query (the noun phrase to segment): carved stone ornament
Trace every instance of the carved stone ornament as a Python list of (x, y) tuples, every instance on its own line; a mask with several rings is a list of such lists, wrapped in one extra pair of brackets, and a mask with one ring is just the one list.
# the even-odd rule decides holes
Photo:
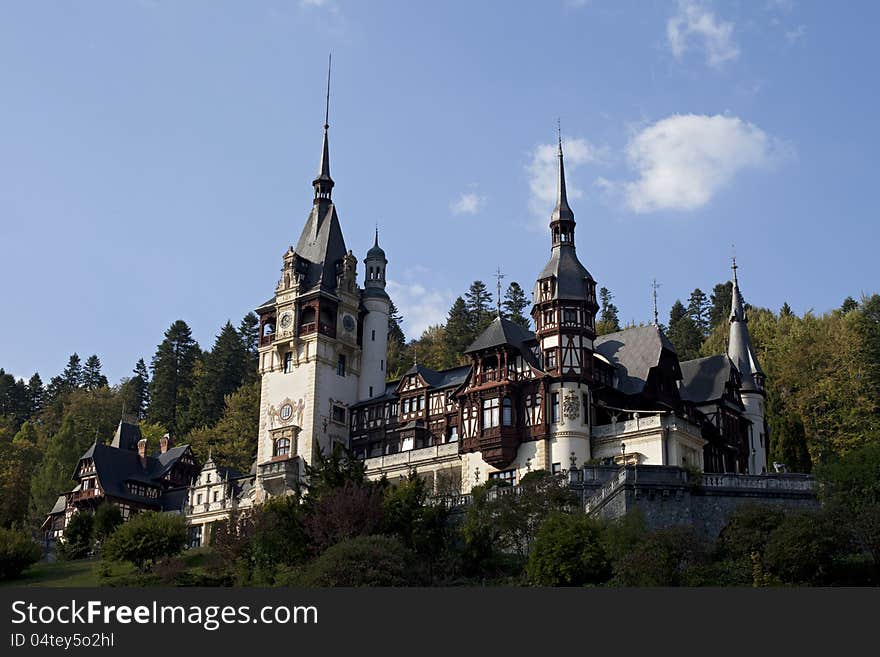
[(576, 392), (570, 390), (565, 395), (563, 403), (563, 412), (565, 417), (570, 420), (576, 420), (580, 414), (580, 400)]
[[(289, 398), (285, 398), (283, 402), (281, 403), (276, 415), (281, 424), (285, 426), (293, 424), (301, 426), (303, 417), (304, 406), (304, 402), (302, 398), (295, 402)], [(273, 407), (270, 407), (270, 420)]]

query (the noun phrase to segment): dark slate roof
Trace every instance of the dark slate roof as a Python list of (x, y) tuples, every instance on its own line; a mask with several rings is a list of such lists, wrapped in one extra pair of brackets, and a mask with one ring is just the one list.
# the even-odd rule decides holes
[(378, 239), (378, 226), (375, 233), (375, 238), (374, 245), (368, 250), (366, 258), (368, 260), (382, 260), (387, 262), (386, 254), (383, 249), (379, 246)]
[(580, 262), (577, 257), (574, 246), (570, 244), (563, 244), (552, 248), (550, 259), (540, 274), (536, 283), (533, 297), (535, 300), (540, 299), (540, 281), (552, 276), (556, 278), (553, 299), (572, 300), (584, 300), (586, 296), (585, 280), (593, 281), (591, 274)]
[(459, 385), (464, 382), (471, 369), (471, 365), (462, 366), (440, 371), (436, 371), (423, 365), (415, 364), (405, 373), (404, 377), (414, 374), (418, 374), (425, 380), (427, 384), (433, 388), (442, 388)]
[(347, 251), (334, 204), (320, 202), (314, 204), (295, 249), (296, 254), (308, 261), (309, 267), (300, 286), (302, 290), (309, 291), (317, 288), (333, 294), (337, 286), (337, 264), (341, 263)]
[(106, 495), (123, 499), (133, 500), (148, 504), (159, 504), (161, 500), (150, 499), (132, 494), (127, 490), (126, 481), (135, 481), (161, 488), (160, 480), (174, 465), (177, 461), (188, 449), (188, 445), (177, 446), (155, 457), (151, 456), (146, 457), (146, 465), (142, 464), (140, 457), (136, 450), (121, 449), (95, 442), (80, 458), (93, 458), (98, 479)]
[(731, 377), (733, 364), (727, 355), (722, 354), (713, 356), (681, 362), (682, 380), (679, 385), (680, 396), (684, 400), (699, 404), (720, 400), (724, 396), (727, 384)]
[(675, 353), (675, 349), (660, 329), (654, 325), (635, 327), (597, 337), (594, 343), (594, 349), (616, 366), (617, 376), (617, 389), (625, 394), (632, 395), (642, 393), (651, 368), (659, 364), (661, 354), (665, 350)]
[(534, 333), (507, 319), (497, 316), (489, 325), (472, 343), (465, 351), (465, 354), (504, 345), (509, 345), (524, 351), (523, 343), (534, 339)]
[(119, 424), (110, 446), (120, 449), (137, 451), (138, 443), (142, 436), (138, 425), (126, 422), (123, 419)]
[(188, 489), (184, 487), (165, 490), (160, 499), (162, 511), (169, 512), (177, 511), (182, 512), (186, 505), (188, 498)]

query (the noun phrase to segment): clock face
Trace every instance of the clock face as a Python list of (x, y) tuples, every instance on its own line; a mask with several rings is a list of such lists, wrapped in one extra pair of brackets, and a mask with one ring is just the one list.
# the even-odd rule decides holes
[(281, 406), (280, 412), (280, 416), (282, 420), (286, 421), (290, 419), (292, 415), (293, 411), (291, 404), (288, 403)]
[(280, 322), (281, 327), (285, 329), (290, 327), (292, 320), (292, 314), (289, 312), (285, 312), (287, 313), (282, 314)]
[(350, 315), (345, 315), (343, 318), (343, 327), (346, 331), (350, 332), (354, 330), (355, 326), (355, 322), (354, 318)]

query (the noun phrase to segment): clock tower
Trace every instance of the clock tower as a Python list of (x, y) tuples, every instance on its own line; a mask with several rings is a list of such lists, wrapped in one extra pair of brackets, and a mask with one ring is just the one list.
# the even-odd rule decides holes
[[(328, 453), (335, 443), (348, 444), (348, 409), (358, 400), (363, 366), (364, 325), (376, 325), (362, 299), (363, 293), (357, 283), (357, 258), (346, 248), (332, 196), (334, 182), (330, 175), (328, 124), (325, 118), (322, 150), (317, 178), (313, 181), (314, 193), (312, 208), (297, 243), (283, 254), (281, 272), (274, 296), (257, 309), (260, 319), (259, 367), (261, 375), (261, 393), (256, 488), (257, 500), (291, 492), (304, 475), (304, 465), (313, 463), (319, 450)], [(385, 388), (383, 372), (370, 377), (371, 384)], [(387, 337), (387, 310), (382, 345)], [(384, 365), (385, 354), (378, 359)]]

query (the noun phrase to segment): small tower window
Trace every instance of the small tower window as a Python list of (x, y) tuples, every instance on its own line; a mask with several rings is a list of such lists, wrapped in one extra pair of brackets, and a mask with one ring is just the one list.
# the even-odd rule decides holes
[(376, 332), (374, 328), (371, 332), (371, 340), (374, 341), (375, 341), (376, 336)]
[(292, 356), (293, 356), (292, 352), (287, 352), (284, 357), (284, 362), (283, 369), (284, 373), (291, 373), (293, 370), (293, 361)]
[(559, 393), (551, 393), (551, 423), (559, 423)]
[(339, 354), (337, 364), (337, 375), (342, 376), (346, 376), (346, 356), (343, 354)]

